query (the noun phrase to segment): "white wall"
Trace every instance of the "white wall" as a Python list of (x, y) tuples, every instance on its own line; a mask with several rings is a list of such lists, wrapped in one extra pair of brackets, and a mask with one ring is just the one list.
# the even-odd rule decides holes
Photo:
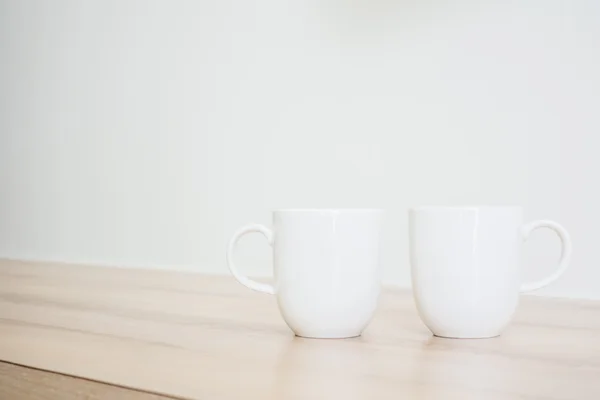
[[(525, 205), (527, 219), (544, 217), (559, 220), (571, 231), (575, 249), (571, 270), (542, 294), (600, 298), (600, 253), (598, 249), (600, 145), (600, 3), (595, 0), (456, 1), (360, 0), (248, 0), (160, 1), (0, 0), (0, 256), (191, 269), (225, 274), (224, 249), (227, 238), (240, 225), (251, 221), (269, 223), (273, 207), (385, 207), (388, 211), (384, 263), (387, 281), (404, 285), (409, 284), (406, 207), (417, 204), (504, 203)], [(559, 252), (558, 241), (551, 233), (540, 232), (526, 245), (526, 278), (540, 277), (552, 269)], [(269, 275), (270, 252), (259, 236), (243, 241), (238, 258), (248, 274)]]

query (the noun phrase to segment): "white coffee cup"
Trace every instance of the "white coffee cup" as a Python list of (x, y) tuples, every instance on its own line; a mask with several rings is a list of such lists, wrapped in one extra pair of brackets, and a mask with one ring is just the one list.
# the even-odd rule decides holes
[[(376, 308), (380, 291), (380, 265), (379, 261), (380, 231), (383, 212), (379, 210), (365, 209), (285, 209), (273, 211), (273, 229), (260, 225), (249, 225), (238, 230), (230, 240), (227, 252), (227, 260), (230, 271), (239, 282), (253, 290), (276, 295), (280, 311), (285, 321), (295, 334), (302, 337), (325, 338), (342, 338), (359, 336), (369, 323)], [(243, 235), (253, 232), (262, 233), (273, 248), (274, 274), (274, 285), (256, 282), (241, 274), (232, 261), (236, 243)]]
[[(557, 279), (567, 268), (571, 252), (571, 243), (568, 232), (556, 222), (544, 220), (523, 224), (521, 207), (500, 207), (474, 206), (470, 207), (420, 207), (409, 210), (410, 257), (413, 292), (419, 314), (426, 326), (437, 336), (455, 338), (481, 338), (498, 336), (509, 323), (518, 304), (519, 293), (535, 290), (545, 286)], [(546, 278), (536, 282), (521, 284), (520, 250), (522, 244), (533, 230), (538, 228), (549, 228), (557, 233), (562, 243), (562, 253), (557, 270)]]

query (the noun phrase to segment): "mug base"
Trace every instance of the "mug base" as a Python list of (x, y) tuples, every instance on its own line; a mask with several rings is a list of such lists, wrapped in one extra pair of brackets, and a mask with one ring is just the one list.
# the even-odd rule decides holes
[(296, 338), (297, 337), (309, 339), (346, 339), (355, 338), (361, 336), (361, 333), (354, 333), (344, 334), (334, 333), (328, 334), (330, 333), (319, 334), (299, 333), (295, 333)]
[(488, 339), (498, 337), (500, 336), (500, 333), (473, 334), (442, 334), (434, 333), (432, 334), (436, 337), (447, 339)]

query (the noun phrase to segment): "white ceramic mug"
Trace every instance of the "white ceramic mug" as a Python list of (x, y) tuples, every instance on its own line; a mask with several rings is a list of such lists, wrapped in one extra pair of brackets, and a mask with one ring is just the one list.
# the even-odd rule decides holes
[[(556, 222), (544, 220), (523, 224), (521, 207), (475, 207), (420, 207), (409, 210), (410, 256), (413, 291), (418, 311), (423, 321), (436, 336), (455, 338), (481, 338), (498, 336), (510, 321), (518, 303), (519, 293), (535, 290), (545, 286), (557, 279), (567, 268), (571, 252), (571, 243), (568, 232)], [(531, 232), (538, 228), (549, 228), (557, 233), (562, 243), (562, 253), (557, 270), (546, 278), (536, 282), (521, 284), (520, 252), (521, 246)]]
[[(297, 336), (319, 338), (342, 338), (359, 336), (370, 321), (376, 307), (380, 291), (380, 265), (379, 261), (380, 229), (383, 214), (382, 210), (360, 209), (306, 209), (285, 209), (273, 211), (273, 229), (260, 225), (249, 225), (238, 230), (230, 240), (227, 252), (227, 260), (230, 271), (241, 284), (258, 291), (276, 295), (280, 311), (286, 323)], [(239, 273), (232, 260), (237, 241), (244, 235), (253, 232), (262, 233), (273, 248), (274, 272), (274, 285), (256, 282)]]

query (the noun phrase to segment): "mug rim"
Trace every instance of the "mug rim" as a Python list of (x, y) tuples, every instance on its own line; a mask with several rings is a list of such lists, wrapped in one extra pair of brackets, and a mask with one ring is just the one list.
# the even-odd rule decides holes
[(465, 205), (459, 206), (427, 205), (421, 206), (414, 206), (409, 208), (409, 211), (448, 211), (471, 210), (480, 210), (482, 209), (495, 210), (505, 209), (522, 210), (524, 206), (516, 205)]
[(381, 208), (280, 208), (271, 210), (275, 213), (292, 212), (323, 212), (330, 213), (347, 212), (358, 213), (362, 212), (366, 213), (381, 212), (385, 211)]

